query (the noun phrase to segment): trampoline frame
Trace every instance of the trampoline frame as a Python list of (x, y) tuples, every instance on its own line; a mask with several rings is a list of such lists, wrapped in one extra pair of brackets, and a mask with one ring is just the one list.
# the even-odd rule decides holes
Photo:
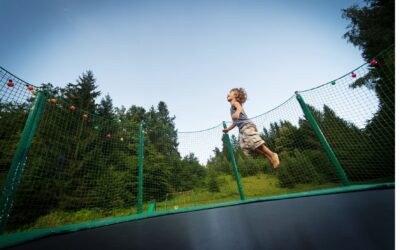
[(274, 196), (255, 198), (251, 198), (244, 200), (240, 200), (234, 201), (187, 208), (182, 208), (174, 210), (158, 211), (149, 211), (141, 214), (110, 218), (87, 222), (67, 225), (50, 228), (39, 229), (31, 231), (6, 234), (0, 235), (0, 248), (5, 248), (25, 243), (34, 240), (54, 235), (73, 232), (101, 227), (119, 223), (145, 219), (179, 213), (185, 213), (209, 209), (246, 204), (250, 203), (259, 202), (278, 200), (297, 198), (332, 194), (349, 192), (373, 190), (377, 189), (394, 188), (395, 186), (394, 182), (387, 182), (389, 183), (353, 185), (331, 188), (288, 194)]

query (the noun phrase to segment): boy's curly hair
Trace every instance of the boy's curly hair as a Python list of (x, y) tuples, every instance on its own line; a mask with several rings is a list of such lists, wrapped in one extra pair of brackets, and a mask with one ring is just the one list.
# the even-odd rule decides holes
[(244, 88), (234, 88), (229, 91), (231, 92), (233, 91), (237, 93), (237, 97), (236, 98), (238, 102), (242, 104), (246, 102), (247, 98), (247, 94)]

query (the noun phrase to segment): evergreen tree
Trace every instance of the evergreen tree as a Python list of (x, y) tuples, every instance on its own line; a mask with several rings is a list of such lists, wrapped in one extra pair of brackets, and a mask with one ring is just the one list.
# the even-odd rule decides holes
[(209, 173), (208, 184), (208, 191), (213, 193), (217, 192), (221, 192), (220, 191), (219, 185), (216, 172), (212, 171)]
[(96, 90), (99, 86), (95, 85), (96, 81), (92, 71), (88, 71), (82, 74), (77, 80), (77, 84), (73, 84), (69, 83), (64, 90), (63, 93), (67, 100), (69, 102), (84, 110), (85, 110), (91, 113), (95, 113), (96, 107), (95, 101), (98, 96), (100, 96), (101, 92)]
[(363, 57), (368, 61), (372, 60), (374, 56), (394, 43), (395, 37), (395, 0), (365, 0), (366, 5), (362, 7), (355, 5), (343, 10), (343, 18), (350, 20), (350, 24), (347, 27), (348, 31), (344, 34), (344, 38), (354, 45), (361, 49)]
[(232, 174), (232, 169), (231, 164), (228, 160), (223, 151), (216, 147), (213, 151), (214, 152), (214, 156), (213, 156), (209, 159), (208, 160), (206, 165), (207, 169), (217, 172), (217, 173)]
[[(368, 145), (371, 153), (364, 156), (374, 163), (374, 159), (380, 159), (379, 165), (382, 170), (380, 174), (389, 178), (389, 180), (394, 180), (394, 150), (395, 142), (394, 138), (395, 114), (395, 102), (394, 49), (390, 49), (385, 56), (379, 58), (377, 66), (371, 66), (369, 72), (355, 81), (356, 82), (350, 86), (354, 88), (365, 86), (373, 91), (375, 91), (379, 100), (379, 107), (378, 111), (370, 121), (366, 127), (366, 133), (368, 137)], [(395, 39), (395, 0), (368, 0), (366, 6), (360, 7), (356, 5), (343, 10), (343, 17), (351, 22), (344, 36), (348, 41), (362, 50), (362, 54), (365, 60), (369, 61), (373, 59), (376, 54), (393, 44)]]
[[(143, 121), (147, 121), (146, 118), (147, 120), (148, 113), (146, 113), (146, 110), (142, 107), (132, 105), (128, 110), (126, 113), (126, 121), (132, 124), (139, 124)], [(149, 126), (150, 125), (146, 126), (149, 127)]]
[(101, 99), (100, 103), (97, 108), (97, 114), (102, 117), (110, 120), (115, 119), (115, 115), (114, 111), (115, 111), (113, 104), (113, 102), (109, 94), (108, 94), (103, 98)]
[(201, 166), (198, 160), (193, 153), (191, 153), (184, 157), (180, 163), (178, 167), (173, 170), (175, 178), (174, 182), (175, 186), (175, 190), (180, 191), (187, 191), (192, 189), (196, 187), (201, 187), (204, 183), (204, 179), (206, 175), (205, 168)]

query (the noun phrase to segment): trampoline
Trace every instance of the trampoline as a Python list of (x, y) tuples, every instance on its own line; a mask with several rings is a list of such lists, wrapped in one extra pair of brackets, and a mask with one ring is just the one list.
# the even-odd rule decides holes
[(17, 250), (32, 249), (148, 249), (230, 249), (353, 249), (394, 249), (394, 230), (395, 226), (394, 215), (394, 187), (386, 187), (377, 189), (335, 193), (276, 200), (255, 201), (234, 205), (181, 213), (172, 214), (125, 222), (91, 229), (68, 233), (53, 235), (8, 248)]

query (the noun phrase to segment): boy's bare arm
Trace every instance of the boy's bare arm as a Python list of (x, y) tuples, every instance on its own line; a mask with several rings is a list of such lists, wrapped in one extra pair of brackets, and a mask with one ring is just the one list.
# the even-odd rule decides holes
[(231, 130), (237, 126), (235, 124), (231, 124), (228, 128), (224, 129), (223, 132), (226, 133), (230, 131)]

